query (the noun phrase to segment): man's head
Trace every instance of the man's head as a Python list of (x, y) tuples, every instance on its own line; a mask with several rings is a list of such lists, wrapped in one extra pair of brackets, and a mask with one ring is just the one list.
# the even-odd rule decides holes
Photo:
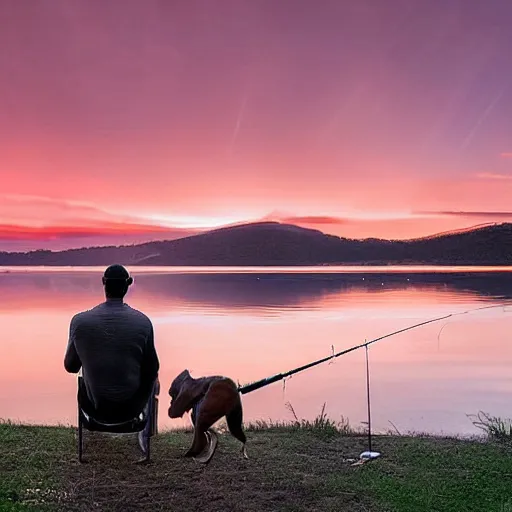
[(129, 286), (133, 283), (133, 279), (122, 265), (115, 264), (108, 267), (105, 271), (102, 280), (105, 290), (105, 294), (107, 298), (114, 298), (123, 299), (128, 290)]

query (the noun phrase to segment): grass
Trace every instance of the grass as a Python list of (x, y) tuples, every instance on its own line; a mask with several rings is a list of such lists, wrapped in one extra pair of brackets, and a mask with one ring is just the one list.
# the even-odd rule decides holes
[(305, 431), (321, 438), (328, 438), (337, 436), (341, 434), (346, 435), (361, 435), (360, 431), (353, 428), (347, 419), (342, 416), (338, 422), (328, 417), (325, 411), (325, 402), (320, 413), (313, 421), (298, 418), (291, 403), (287, 402), (285, 406), (293, 415), (295, 421), (270, 421), (260, 420), (249, 424), (246, 428), (251, 431), (271, 431), (290, 432)]
[(324, 408), (316, 420), (309, 422), (296, 418), (290, 423), (260, 422), (247, 428), (249, 461), (242, 459), (238, 442), (228, 435), (220, 434), (217, 454), (207, 467), (182, 457), (191, 442), (192, 434), (186, 430), (160, 433), (152, 442), (152, 464), (145, 466), (132, 464), (140, 456), (134, 436), (111, 436), (86, 434), (86, 454), (90, 463), (79, 465), (76, 454), (76, 430), (68, 427), (47, 427), (0, 423), (0, 511), (77, 511), (94, 510), (117, 511), (205, 510), (210, 511), (361, 511), (512, 512), (512, 447), (507, 443), (413, 436), (380, 435), (374, 437), (374, 448), (382, 453), (382, 458), (360, 466), (350, 465), (367, 446), (365, 436), (352, 429), (346, 420), (335, 422), (327, 418)]
[(484, 431), (489, 439), (504, 443), (512, 443), (512, 420), (508, 419), (503, 419), (499, 417), (492, 416), (489, 414), (481, 411), (476, 415), (470, 415), (468, 416), (474, 425), (478, 428)]

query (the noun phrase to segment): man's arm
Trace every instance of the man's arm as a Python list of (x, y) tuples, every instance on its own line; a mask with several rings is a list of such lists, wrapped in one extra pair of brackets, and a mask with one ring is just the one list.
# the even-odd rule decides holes
[(75, 341), (76, 317), (73, 317), (70, 323), (69, 338), (67, 347), (64, 359), (64, 366), (66, 371), (70, 373), (78, 373), (82, 365), (81, 361), (76, 350)]
[(159, 367), (159, 362), (154, 343), (154, 335), (153, 326), (150, 322), (150, 327), (146, 344), (143, 362), (142, 361), (141, 376), (141, 387), (145, 390), (150, 391), (158, 375)]

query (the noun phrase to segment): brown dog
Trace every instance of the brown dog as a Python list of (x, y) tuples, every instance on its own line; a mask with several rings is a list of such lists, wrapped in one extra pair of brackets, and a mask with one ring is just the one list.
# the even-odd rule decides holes
[[(191, 417), (194, 428), (194, 437), (192, 445), (184, 456), (190, 456), (201, 462), (206, 463), (210, 461), (215, 451), (217, 443), (217, 435), (210, 428), (215, 422), (225, 416), (230, 433), (243, 443), (242, 452), (244, 458), (248, 458), (245, 449), (246, 437), (242, 427), (243, 413), (241, 401), (237, 386), (231, 379), (221, 376), (204, 377), (196, 379), (192, 378), (188, 370), (185, 370), (175, 378), (170, 387), (169, 392), (171, 402), (168, 414), (170, 418), (182, 417), (184, 413), (192, 410)], [(205, 455), (200, 454), (207, 449)]]

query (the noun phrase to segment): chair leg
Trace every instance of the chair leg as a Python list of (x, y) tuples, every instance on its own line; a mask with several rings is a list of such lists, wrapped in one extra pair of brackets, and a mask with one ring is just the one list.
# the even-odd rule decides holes
[(79, 463), (85, 462), (83, 458), (83, 450), (84, 446), (83, 439), (83, 424), (80, 403), (80, 392), (83, 385), (83, 378), (80, 374), (77, 379), (78, 391), (77, 401), (78, 423), (78, 455)]
[(148, 403), (147, 420), (145, 425), (142, 431), (138, 433), (139, 440), (139, 444), (144, 454), (144, 457), (140, 459), (135, 463), (140, 464), (147, 464), (150, 460), (150, 450), (151, 438), (154, 433), (154, 414), (155, 406), (154, 397), (151, 397)]
[(150, 399), (149, 405), (148, 418), (146, 426), (143, 431), (143, 435), (145, 447), (146, 447), (145, 456), (140, 462), (143, 463), (149, 463), (150, 459), (151, 437), (156, 434), (157, 424), (157, 410), (158, 400), (154, 394)]
[(154, 433), (154, 413), (155, 407), (154, 396), (150, 403), (150, 409), (148, 412), (148, 416), (147, 423), (143, 431), (143, 435), (145, 447), (146, 447), (145, 456), (143, 460), (147, 464), (150, 460), (150, 452), (151, 438)]
[(150, 435), (153, 436), (158, 434), (158, 399), (155, 395), (153, 398), (152, 409), (151, 419), (152, 423), (151, 431)]
[(147, 427), (139, 433), (139, 443), (142, 443), (141, 447), (144, 446), (143, 450), (144, 456), (136, 461), (135, 464), (146, 464), (150, 462), (150, 449), (151, 439), (149, 430)]
[(78, 454), (79, 462), (82, 463), (84, 462), (83, 457), (83, 426), (80, 412), (79, 411), (78, 426)]

